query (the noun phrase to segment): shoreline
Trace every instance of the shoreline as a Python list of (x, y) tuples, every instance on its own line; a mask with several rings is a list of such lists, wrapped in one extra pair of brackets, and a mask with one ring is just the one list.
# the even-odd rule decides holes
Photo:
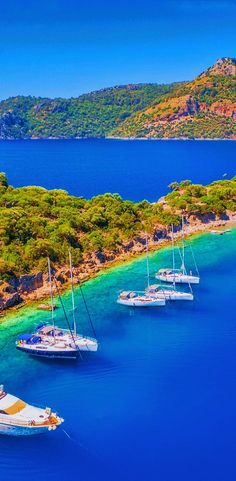
[[(146, 250), (146, 246), (142, 244), (137, 247), (137, 243), (133, 245), (137, 248), (133, 251), (123, 252), (114, 259), (106, 261), (105, 265), (94, 267), (85, 271), (84, 275), (79, 277), (78, 268), (75, 277), (75, 290), (79, 285), (79, 283), (84, 284), (101, 276), (105, 275), (108, 270), (111, 270), (126, 264), (134, 262), (145, 255)], [(43, 285), (43, 286), (29, 293), (23, 297), (23, 302), (5, 309), (0, 312), (0, 323), (4, 322), (7, 318), (22, 309), (31, 307), (40, 310), (39, 306), (42, 301), (48, 302), (50, 298), (48, 280)], [(228, 219), (223, 219), (211, 220), (206, 223), (187, 224), (185, 227), (185, 236), (187, 239), (195, 236), (200, 236), (215, 229), (220, 231), (222, 227), (232, 228), (232, 229), (236, 228), (236, 213)], [(171, 245), (171, 240), (168, 238), (163, 238), (156, 241), (149, 241), (149, 252), (153, 254)], [(69, 279), (59, 287), (60, 294), (64, 294), (70, 290), (70, 284)], [(178, 230), (174, 235), (175, 242), (181, 240), (182, 232)], [(55, 296), (56, 301), (59, 296)]]
[(236, 138), (201, 138), (203, 137), (197, 138), (169, 138), (161, 137), (163, 138), (135, 137), (119, 137), (105, 136), (103, 137), (75, 137), (71, 138), (65, 137), (33, 137), (27, 138), (29, 137), (21, 138), (0, 138), (0, 142), (10, 141), (52, 141), (57, 140), (62, 141), (60, 140), (67, 141), (76, 141), (81, 140), (79, 141), (99, 140), (97, 141), (104, 140), (135, 141), (185, 141), (189, 142), (200, 141), (208, 141), (206, 142), (214, 141), (212, 142), (219, 141), (236, 141)]

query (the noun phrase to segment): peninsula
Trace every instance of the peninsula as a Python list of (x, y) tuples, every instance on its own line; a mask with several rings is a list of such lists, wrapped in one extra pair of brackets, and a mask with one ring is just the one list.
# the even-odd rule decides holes
[(138, 203), (123, 199), (117, 194), (108, 193), (94, 197), (90, 200), (69, 195), (65, 190), (49, 190), (35, 186), (16, 188), (9, 186), (6, 175), (1, 172), (0, 180), (0, 311), (4, 310), (32, 299), (40, 299), (48, 296), (47, 255), (51, 258), (53, 269), (59, 288), (66, 288), (69, 278), (69, 272), (67, 264), (68, 248), (71, 248), (75, 272), (76, 282), (87, 280), (105, 268), (138, 255), (145, 251), (145, 231), (149, 236), (150, 249), (157, 249), (170, 240), (170, 225), (174, 224), (177, 238), (179, 234), (182, 213), (186, 220), (186, 233), (189, 234), (213, 228), (236, 220), (236, 178), (220, 180), (205, 186), (186, 180), (179, 183), (175, 182), (169, 185), (170, 192), (155, 203), (151, 203), (146, 200)]

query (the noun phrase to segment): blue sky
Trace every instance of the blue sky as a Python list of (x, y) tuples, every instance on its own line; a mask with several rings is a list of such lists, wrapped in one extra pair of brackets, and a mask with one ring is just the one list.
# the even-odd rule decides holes
[(213, 63), (218, 57), (227, 56), (236, 57), (236, 0), (204, 0), (118, 0), (114, 1), (98, 0), (77, 1), (73, 0), (12, 0), (4, 1), (0, 0), (0, 63), (1, 67), (0, 84), (0, 98), (22, 94), (53, 97), (60, 96), (70, 97), (93, 90), (109, 86), (128, 83), (151, 82), (165, 83), (180, 80), (191, 79)]

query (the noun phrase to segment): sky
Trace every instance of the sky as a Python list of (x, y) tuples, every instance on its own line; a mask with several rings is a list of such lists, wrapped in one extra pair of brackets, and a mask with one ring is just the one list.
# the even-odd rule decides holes
[(94, 90), (115, 85), (152, 82), (161, 83), (192, 79), (220, 58), (225, 56), (236, 57), (236, 0), (83, 0), (0, 0), (0, 99), (18, 95), (30, 95), (46, 97), (72, 97)]

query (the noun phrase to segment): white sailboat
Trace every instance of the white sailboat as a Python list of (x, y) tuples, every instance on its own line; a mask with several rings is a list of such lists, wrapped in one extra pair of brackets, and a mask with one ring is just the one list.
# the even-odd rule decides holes
[[(70, 269), (71, 289), (72, 310), (73, 324), (73, 329), (60, 329), (53, 324), (52, 326), (45, 324), (40, 325), (37, 329), (37, 335), (41, 336), (43, 339), (47, 339), (53, 336), (57, 342), (62, 342), (66, 343), (71, 344), (71, 330), (73, 334), (73, 342), (76, 347), (81, 351), (87, 351), (96, 352), (98, 348), (98, 341), (94, 338), (82, 335), (77, 333), (77, 329), (75, 300), (74, 290), (73, 269), (71, 252), (69, 249), (69, 261)], [(87, 310), (87, 306), (84, 297), (83, 298)]]
[(148, 239), (146, 234), (146, 258), (147, 276), (148, 284), (147, 288), (145, 292), (141, 291), (125, 291), (121, 292), (117, 300), (117, 303), (122, 305), (134, 307), (157, 307), (165, 305), (165, 298), (157, 295), (153, 295), (149, 293), (150, 285), (150, 272), (149, 267), (148, 244)]
[(190, 292), (184, 292), (178, 291), (174, 285), (170, 286), (163, 287), (162, 285), (158, 284), (152, 284), (154, 285), (150, 285), (149, 290), (150, 295), (154, 296), (158, 296), (158, 298), (162, 298), (166, 300), (167, 301), (181, 301), (181, 300), (185, 301), (190, 300), (190, 301), (194, 299), (193, 294)]
[(29, 435), (45, 433), (49, 431), (53, 431), (65, 421), (49, 408), (42, 409), (28, 404), (17, 397), (5, 392), (3, 385), (0, 385), (0, 434), (17, 436), (24, 435)]
[(182, 263), (180, 269), (175, 269), (175, 265), (171, 268), (163, 268), (159, 270), (155, 277), (159, 280), (165, 282), (174, 284), (199, 284), (200, 280), (198, 270), (196, 264), (197, 275), (193, 275), (191, 271), (188, 274), (185, 265), (185, 254), (184, 231), (184, 220), (182, 215), (182, 252), (181, 257)]
[(71, 329), (69, 329), (70, 335), (65, 339), (60, 335), (60, 331), (56, 328), (55, 323), (52, 282), (50, 259), (48, 257), (48, 268), (50, 289), (51, 307), (51, 311), (52, 325), (46, 336), (38, 330), (35, 334), (29, 334), (27, 333), (19, 336), (16, 342), (16, 348), (19, 350), (35, 356), (51, 358), (60, 358), (75, 359), (81, 355), (79, 348), (76, 344)]

